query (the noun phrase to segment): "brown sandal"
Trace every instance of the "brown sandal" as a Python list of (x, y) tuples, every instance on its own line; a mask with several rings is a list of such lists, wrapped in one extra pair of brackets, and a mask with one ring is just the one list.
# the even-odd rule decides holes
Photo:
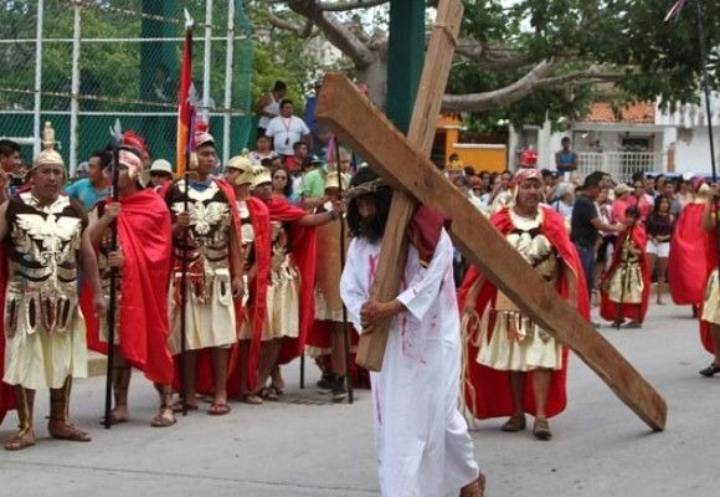
[(50, 427), (52, 426), (52, 420), (48, 427), (48, 431), (51, 437), (57, 439), (68, 441), (81, 442), (90, 442), (92, 439), (89, 434), (79, 429), (72, 424), (67, 423), (63, 423), (63, 429), (67, 430), (64, 434)]
[[(166, 405), (162, 405), (159, 412), (154, 416), (151, 422), (151, 427), (161, 428), (170, 427), (176, 424), (177, 420), (174, 414), (172, 407), (168, 408)], [(169, 411), (171, 417), (166, 417), (164, 414)]]
[(35, 439), (33, 434), (30, 432), (28, 433), (19, 433), (6, 442), (4, 446), (5, 450), (12, 451), (19, 451), (30, 447), (35, 445)]
[(536, 418), (534, 424), (533, 430), (533, 434), (537, 440), (548, 441), (552, 438), (552, 434), (550, 430), (548, 421), (544, 418)]
[[(172, 411), (175, 413), (182, 413), (184, 410), (182, 401), (178, 401), (174, 403), (173, 403), (171, 407)], [(199, 409), (197, 404), (192, 404), (188, 403), (186, 406), (187, 411), (196, 411)]]
[(264, 403), (262, 398), (258, 395), (257, 394), (247, 393), (249, 394), (244, 394), (240, 397), (241, 402), (252, 405), (261, 405)]
[(231, 412), (231, 407), (226, 403), (217, 403), (213, 402), (208, 410), (208, 414), (214, 416), (221, 416), (226, 415)]
[(510, 417), (507, 422), (502, 425), (501, 430), (505, 432), (518, 432), (524, 430), (526, 427), (526, 419), (524, 414), (517, 414)]

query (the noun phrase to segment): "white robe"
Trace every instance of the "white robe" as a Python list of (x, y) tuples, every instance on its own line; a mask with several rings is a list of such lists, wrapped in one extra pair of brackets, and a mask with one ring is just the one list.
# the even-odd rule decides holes
[[(397, 299), (409, 310), (395, 318), (392, 324), (381, 373), (371, 373), (376, 450), (378, 455), (380, 484), (383, 497), (457, 497), (462, 487), (476, 479), (479, 473), (474, 457), (474, 448), (464, 419), (458, 409), (459, 381), (461, 356), (459, 315), (452, 273), (453, 248), (448, 235), (443, 231), (433, 259), (427, 268), (421, 267), (416, 249), (410, 246), (403, 282), (409, 282)], [(341, 283), (341, 295), (356, 329), (361, 330), (360, 309), (368, 299), (375, 276), (381, 245), (357, 238), (351, 241)]]

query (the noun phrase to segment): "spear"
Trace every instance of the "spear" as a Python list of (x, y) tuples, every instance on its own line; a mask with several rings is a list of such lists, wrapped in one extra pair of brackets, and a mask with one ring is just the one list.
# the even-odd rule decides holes
[[(110, 276), (109, 305), (106, 318), (108, 329), (108, 354), (106, 378), (105, 412), (104, 423), (105, 429), (110, 429), (112, 425), (112, 392), (114, 365), (115, 321), (117, 301), (116, 288), (118, 277), (118, 267), (110, 267)], [(119, 151), (122, 144), (122, 128), (118, 118), (113, 126), (110, 130), (113, 140), (112, 190), (112, 202), (118, 202), (119, 155)], [(111, 224), (111, 229), (110, 252), (115, 252), (117, 249), (117, 221), (115, 218)]]
[[(349, 331), (347, 309), (343, 302), (342, 308), (343, 330), (343, 340), (345, 360), (345, 375), (347, 383), (348, 395), (348, 404), (354, 404), (354, 392), (350, 372), (350, 362), (351, 358), (350, 349)], [(346, 233), (345, 230), (345, 222), (343, 216), (340, 216), (340, 248), (341, 274), (344, 270), (346, 261), (345, 244)], [(340, 150), (339, 141), (335, 137), (334, 142), (335, 159), (338, 176), (339, 197), (342, 198), (343, 190), (342, 172), (340, 166)]]

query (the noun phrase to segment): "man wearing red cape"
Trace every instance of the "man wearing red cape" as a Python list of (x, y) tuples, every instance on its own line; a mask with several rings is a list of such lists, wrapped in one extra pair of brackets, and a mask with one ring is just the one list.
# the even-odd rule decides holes
[(303, 209), (292, 204), (283, 196), (273, 194), (271, 173), (264, 166), (254, 166), (253, 171), (253, 194), (265, 203), (269, 211), (271, 223), (271, 266), (269, 282), (267, 289), (267, 317), (262, 337), (263, 342), (259, 370), (259, 392), (262, 397), (271, 400), (277, 400), (283, 389), (279, 375), (273, 375), (273, 383), (266, 387), (267, 380), (278, 366), (289, 362), (303, 353), (309, 328), (313, 324), (314, 305), (313, 298), (316, 264), (316, 244), (315, 227), (327, 224), (337, 219), (343, 208), (342, 201), (334, 202), (332, 210), (317, 214), (309, 214)]
[[(562, 412), (566, 405), (567, 350), (548, 333), (523, 315), (512, 302), (484, 277), (477, 268), (471, 267), (460, 290), (460, 305), (464, 312), (462, 327), (465, 341), (464, 400), (475, 418), (482, 419), (503, 416), (511, 416), (502, 427), (503, 431), (514, 432), (524, 430), (526, 425), (525, 412), (535, 415), (533, 433), (538, 439), (547, 440), (552, 436), (547, 419)], [(522, 255), (544, 279), (555, 286), (559, 295), (576, 307), (583, 317), (589, 318), (588, 296), (580, 259), (568, 235), (563, 218), (549, 207), (541, 204), (543, 185), (541, 172), (536, 169), (524, 169), (518, 172), (514, 180), (514, 202), (492, 216), (491, 222)]]
[[(240, 221), (233, 189), (226, 181), (210, 176), (217, 162), (214, 138), (204, 130), (195, 134), (195, 150), (192, 158), (189, 185), (182, 179), (170, 188), (165, 198), (173, 217), (173, 242), (174, 254), (170, 293), (170, 319), (171, 323), (170, 350), (175, 355), (181, 354), (185, 343), (185, 355), (179, 362), (186, 371), (178, 371), (178, 379), (184, 390), (184, 407), (180, 402), (173, 407), (177, 410), (197, 410), (196, 388), (200, 388), (206, 380), (210, 379), (207, 389), (212, 391), (213, 398), (208, 415), (226, 415), (231, 409), (227, 401), (227, 375), (230, 350), (237, 340), (235, 299), (241, 299), (244, 292), (243, 257), (241, 243), (238, 236)], [(182, 299), (182, 277), (183, 257), (186, 257), (186, 302), (183, 310)], [(181, 315), (185, 313), (185, 330), (181, 325)]]
[(271, 253), (270, 235), (271, 229), (268, 207), (259, 199), (251, 196), (250, 188), (253, 180), (252, 165), (248, 156), (235, 156), (230, 159), (225, 170), (225, 177), (229, 184), (233, 186), (240, 218), (239, 235), (242, 244), (247, 291), (243, 299), (235, 299), (235, 306), (239, 341), (231, 353), (227, 386), (228, 394), (232, 399), (237, 397), (249, 404), (262, 404), (262, 399), (257, 394), (258, 372), (263, 330), (265, 326), (267, 306), (266, 295), (270, 271)]
[(707, 265), (706, 244), (698, 242), (705, 239), (706, 235), (702, 226), (702, 220), (705, 206), (708, 201), (707, 195), (709, 187), (700, 181), (694, 181), (696, 192), (695, 197), (692, 202), (685, 206), (678, 217), (670, 244), (670, 250), (668, 266), (668, 280), (671, 296), (676, 305), (690, 305), (697, 309), (703, 301), (708, 272)]
[(719, 248), (718, 239), (718, 186), (711, 186), (708, 196), (710, 200), (705, 205), (702, 221), (702, 226), (705, 231), (707, 268), (708, 272), (705, 295), (700, 315), (700, 326), (701, 340), (704, 347), (713, 356), (713, 360), (709, 366), (700, 371), (700, 374), (706, 377), (711, 377), (720, 372), (720, 279), (718, 271), (718, 252)]
[[(52, 438), (86, 443), (91, 440), (89, 435), (75, 426), (69, 418), (69, 408), (72, 379), (87, 376), (87, 353), (85, 321), (78, 305), (77, 276), (81, 264), (87, 282), (99, 293), (100, 285), (96, 259), (86, 229), (87, 224), (83, 208), (61, 192), (66, 176), (63, 159), (54, 149), (54, 132), (47, 122), (43, 135), (44, 151), (35, 158), (30, 174), (30, 188), (10, 198), (0, 206), (0, 236), (5, 248), (0, 288), (4, 288), (3, 341), (4, 354), (0, 358), (3, 384), (13, 387), (20, 429), (5, 445), (6, 450), (22, 450), (35, 444), (33, 418), (35, 394), (38, 389), (50, 389), (50, 411), (48, 431)], [(7, 389), (3, 386), (0, 407), (0, 420), (13, 404), (7, 402)], [(94, 299), (91, 311), (96, 314), (105, 312), (105, 302), (101, 294)]]
[[(118, 202), (101, 201), (89, 214), (89, 234), (98, 256), (104, 294), (109, 298), (111, 268), (117, 268), (118, 274), (116, 294), (117, 298), (113, 352), (115, 356), (113, 376), (113, 385), (115, 405), (110, 417), (113, 424), (126, 422), (129, 418), (128, 395), (132, 367), (139, 369), (154, 383), (160, 395), (160, 409), (150, 424), (154, 427), (170, 427), (176, 422), (172, 409), (173, 360), (168, 347), (169, 328), (167, 304), (172, 248), (171, 215), (163, 199), (152, 189), (146, 189), (145, 167), (141, 152), (135, 148), (139, 144), (126, 142), (119, 152)], [(88, 318), (88, 345), (92, 349), (107, 355), (108, 327), (106, 315), (100, 319)], [(113, 221), (117, 222), (118, 250), (111, 251), (111, 227)], [(85, 288), (83, 302), (89, 302), (92, 292)]]
[(624, 222), (628, 229), (620, 234), (616, 243), (610, 268), (605, 274), (601, 283), (601, 304), (600, 313), (603, 319), (613, 322), (618, 328), (626, 319), (630, 320), (625, 328), (640, 328), (647, 314), (651, 283), (646, 251), (647, 235), (644, 225), (640, 221), (640, 211), (635, 207), (630, 207), (625, 210)]

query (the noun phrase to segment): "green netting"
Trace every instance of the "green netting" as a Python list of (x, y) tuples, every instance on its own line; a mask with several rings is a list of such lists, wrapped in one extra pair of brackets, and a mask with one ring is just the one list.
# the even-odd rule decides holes
[[(77, 150), (77, 162), (85, 160), (92, 151), (108, 144), (110, 127), (118, 117), (124, 129), (131, 128), (146, 137), (154, 158), (164, 157), (174, 162), (177, 106), (176, 98), (184, 25), (180, 2), (176, 0), (116, 0), (112, 2), (84, 1), (81, 11), (80, 77)], [(231, 75), (232, 97), (229, 106), (225, 106), (226, 63), (228, 24), (228, 1), (216, 0), (213, 6), (211, 56), (210, 98), (214, 105), (210, 110), (210, 128), (218, 143), (218, 150), (223, 151), (223, 125), (227, 115), (231, 124), (229, 152), (233, 154), (246, 147), (251, 128), (250, 106), (251, 102), (252, 52), (251, 27), (241, 0), (234, 0), (235, 9), (232, 71)], [(37, 20), (37, 0), (5, 2), (0, 10), (0, 56), (5, 65), (0, 75), (0, 136), (32, 138), (34, 117), (35, 43)], [(70, 0), (45, 0), (42, 55), (41, 120), (53, 122), (60, 152), (69, 162), (72, 64), (73, 10)], [(196, 22), (193, 56), (193, 78), (199, 94), (203, 92), (205, 2), (195, 1), (188, 6)], [(23, 146), (23, 159), (31, 161), (32, 143)]]

